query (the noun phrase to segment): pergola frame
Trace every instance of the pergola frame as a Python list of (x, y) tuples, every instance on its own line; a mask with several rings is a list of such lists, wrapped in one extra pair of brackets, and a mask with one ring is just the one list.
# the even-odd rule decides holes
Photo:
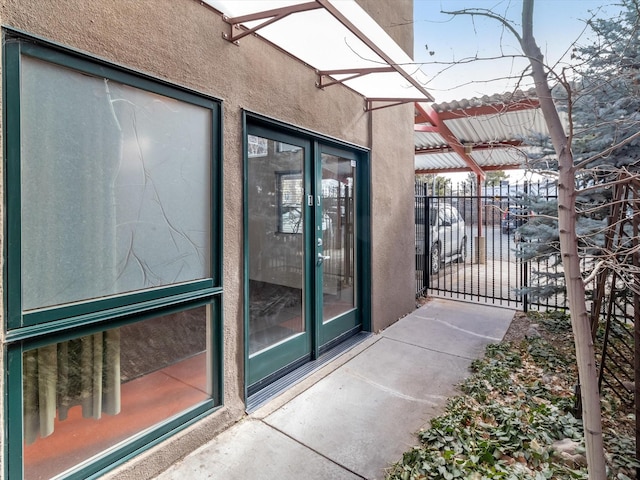
[(480, 199), (480, 186), (484, 180), (486, 172), (521, 168), (520, 163), (484, 166), (480, 165), (471, 155), (473, 150), (489, 150), (505, 148), (516, 148), (524, 145), (521, 140), (509, 139), (489, 140), (468, 144), (462, 139), (457, 137), (445, 122), (449, 120), (477, 119), (481, 117), (494, 117), (511, 112), (539, 109), (539, 102), (537, 98), (526, 98), (508, 102), (487, 103), (475, 106), (438, 111), (432, 105), (416, 102), (415, 106), (416, 112), (414, 123), (414, 132), (436, 133), (441, 136), (446, 144), (425, 148), (415, 145), (415, 155), (426, 155), (453, 152), (461, 158), (466, 166), (460, 167), (433, 170), (429, 169), (416, 169), (416, 173), (446, 173), (472, 171), (477, 177), (478, 237), (482, 238), (482, 211)]

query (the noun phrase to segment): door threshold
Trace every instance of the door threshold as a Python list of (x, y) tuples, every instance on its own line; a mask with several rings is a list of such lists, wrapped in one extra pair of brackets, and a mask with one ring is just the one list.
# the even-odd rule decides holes
[(271, 400), (307, 377), (331, 361), (353, 348), (372, 335), (372, 332), (363, 332), (361, 331), (345, 340), (324, 353), (317, 359), (306, 363), (248, 397), (247, 398), (245, 411), (248, 415)]

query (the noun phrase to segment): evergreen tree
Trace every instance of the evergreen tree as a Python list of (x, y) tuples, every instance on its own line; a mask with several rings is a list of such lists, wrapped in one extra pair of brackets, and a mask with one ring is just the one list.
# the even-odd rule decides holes
[[(614, 18), (593, 18), (587, 22), (595, 35), (593, 43), (574, 47), (573, 56), (576, 66), (571, 79), (560, 83), (553, 90), (556, 103), (560, 110), (570, 115), (571, 127), (571, 146), (576, 167), (576, 188), (577, 231), (581, 256), (586, 270), (597, 268), (605, 258), (609, 261), (613, 259), (612, 252), (603, 250), (606, 229), (611, 208), (613, 185), (622, 170), (636, 175), (640, 169), (640, 139), (636, 136), (640, 128), (640, 0), (622, 0), (620, 15)], [(529, 209), (538, 214), (520, 230), (521, 238), (532, 240), (519, 246), (518, 254), (523, 260), (536, 261), (544, 260), (544, 265), (557, 265), (561, 263), (558, 228), (556, 218), (557, 202), (546, 202), (531, 194), (525, 201)], [(539, 300), (565, 290), (563, 277), (546, 269), (532, 269), (538, 281), (522, 291)], [(537, 171), (558, 170), (550, 145), (541, 145), (541, 151), (531, 163)]]
[(417, 174), (416, 177), (416, 182), (427, 185), (430, 195), (435, 195), (442, 196), (450, 194), (451, 188), (451, 179), (443, 176), (432, 174)]
[(601, 154), (636, 133), (640, 126), (640, 6), (638, 0), (622, 0), (621, 14), (617, 18), (593, 19), (588, 22), (597, 39), (590, 45), (575, 48), (574, 58), (580, 62), (577, 79), (573, 85), (572, 114), (574, 125), (574, 136), (572, 147), (576, 164), (595, 156), (593, 160), (584, 165), (588, 170), (599, 169), (599, 174), (605, 176), (614, 168), (636, 168), (640, 157), (640, 139), (636, 139), (621, 147), (613, 150), (606, 155)]
[(502, 180), (506, 180), (509, 176), (502, 170), (492, 171), (487, 172), (485, 178), (484, 185), (488, 187), (499, 186)]
[[(599, 395), (592, 337), (597, 326), (597, 311), (595, 322), (590, 324), (586, 308), (586, 289), (591, 280), (601, 275), (611, 283), (610, 271), (626, 284), (625, 293), (637, 288), (637, 273), (631, 259), (637, 258), (633, 237), (633, 223), (630, 218), (640, 213), (625, 200), (622, 212), (616, 192), (632, 179), (638, 185), (640, 99), (638, 93), (640, 62), (639, 9), (638, 0), (623, 0), (618, 18), (592, 19), (589, 23), (595, 34), (595, 41), (587, 46), (576, 46), (573, 54), (578, 66), (571, 78), (565, 70), (558, 78), (559, 87), (554, 92), (563, 92), (555, 99), (561, 101), (570, 119), (568, 134), (564, 139), (557, 128), (554, 133), (550, 127), (558, 125), (560, 109), (543, 98), (550, 92), (546, 78), (552, 71), (541, 68), (542, 56), (531, 34), (523, 35), (523, 49), (530, 58), (536, 87), (550, 131), (557, 162), (559, 200), (557, 206), (548, 205), (549, 216), (540, 215), (523, 228), (527, 234), (535, 234), (540, 241), (527, 244), (521, 249), (524, 257), (551, 257), (564, 266), (564, 283), (571, 313), (581, 385), (581, 394), (590, 478), (602, 478), (604, 471), (602, 451), (602, 424), (599, 418)], [(546, 288), (537, 287), (537, 294), (541, 296), (560, 285), (548, 277)], [(534, 0), (525, 1), (525, 9), (529, 8), (529, 23)], [(617, 237), (616, 242), (605, 242), (607, 238)], [(556, 215), (551, 214), (552, 208), (557, 208)], [(540, 279), (548, 274), (538, 272)]]
[[(602, 267), (624, 269), (625, 258), (637, 257), (632, 244), (624, 252), (607, 250), (604, 241), (607, 213), (618, 208), (611, 203), (612, 192), (619, 185), (621, 174), (634, 175), (637, 169), (639, 131), (638, 126), (639, 40), (638, 31), (638, 0), (622, 0), (620, 16), (614, 19), (592, 19), (589, 24), (596, 34), (595, 41), (587, 46), (575, 46), (575, 71), (556, 71), (544, 63), (544, 57), (533, 35), (533, 0), (523, 0), (521, 31), (505, 17), (486, 9), (469, 9), (448, 13), (485, 16), (496, 20), (517, 39), (530, 64), (530, 70), (548, 131), (555, 159), (538, 158), (538, 165), (557, 166), (558, 205), (542, 205), (532, 195), (529, 199), (536, 214), (522, 230), (531, 237), (522, 250), (525, 256), (554, 256), (562, 263), (576, 349), (576, 361), (579, 374), (587, 457), (590, 479), (606, 478), (599, 391), (591, 324), (586, 304), (585, 284)], [(554, 103), (551, 84), (557, 81), (556, 99), (564, 104)], [(563, 110), (570, 120), (568, 131), (563, 125), (562, 117)], [(586, 269), (580, 258), (591, 259), (591, 266)], [(635, 188), (640, 190), (640, 178), (634, 176)], [(621, 227), (631, 222), (626, 219), (619, 222)], [(629, 269), (632, 278), (638, 273)], [(623, 256), (621, 264), (614, 264)]]

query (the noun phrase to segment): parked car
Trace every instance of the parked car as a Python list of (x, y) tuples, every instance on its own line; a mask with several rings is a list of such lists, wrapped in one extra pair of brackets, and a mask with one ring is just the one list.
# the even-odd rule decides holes
[(503, 213), (501, 221), (501, 230), (504, 235), (514, 231), (519, 227), (525, 224), (528, 220), (530, 213), (526, 208), (515, 206), (508, 206)]
[[(432, 274), (438, 273), (442, 265), (454, 261), (462, 262), (466, 261), (467, 249), (466, 244), (467, 240), (464, 220), (457, 209), (449, 204), (438, 204), (429, 208), (429, 227), (427, 241), (430, 246), (428, 251), (430, 270)], [(416, 254), (421, 255), (425, 254), (424, 208), (416, 208)]]

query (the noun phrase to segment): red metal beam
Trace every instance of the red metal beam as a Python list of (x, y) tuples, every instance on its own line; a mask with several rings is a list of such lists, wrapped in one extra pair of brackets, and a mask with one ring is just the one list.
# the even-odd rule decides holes
[(439, 133), (439, 128), (435, 126), (431, 125), (426, 125), (423, 124), (419, 125), (414, 125), (414, 130), (415, 132), (434, 133)]
[(535, 109), (539, 107), (539, 101), (536, 99), (523, 99), (513, 103), (486, 105), (438, 112), (439, 119), (443, 120), (458, 119), (472, 117), (491, 115), (496, 115), (518, 111)]
[(438, 113), (429, 105), (416, 103), (415, 106), (418, 111), (426, 118), (429, 123), (438, 128), (440, 134), (449, 145), (463, 160), (473, 172), (474, 172), (483, 180), (485, 176), (483, 169), (478, 164), (470, 155), (465, 152), (464, 147), (459, 140), (440, 118)]
[[(376, 98), (367, 97), (366, 100), (366, 106), (365, 111), (372, 111), (389, 107), (394, 106), (400, 105), (408, 103), (414, 103), (418, 101), (422, 101), (421, 99), (403, 98), (388, 98), (390, 97), (382, 98)], [(384, 102), (387, 104), (375, 107), (374, 108), (373, 103), (375, 102)]]
[(424, 113), (422, 109), (418, 109), (416, 105), (416, 111), (414, 120), (414, 124), (419, 125), (417, 124), (422, 124), (430, 122), (430, 119)]
[[(521, 146), (523, 142), (519, 140), (511, 140), (507, 141), (495, 142), (488, 143), (474, 144), (472, 145), (473, 151), (507, 148)], [(451, 151), (453, 149), (448, 146), (442, 146), (419, 148), (415, 148), (416, 154), (424, 154), (443, 153), (442, 150), (445, 149)], [(439, 133), (437, 127), (429, 127), (435, 130), (430, 130), (424, 129), (414, 131), (432, 131), (435, 133)], [(423, 126), (428, 128), (429, 126)]]

